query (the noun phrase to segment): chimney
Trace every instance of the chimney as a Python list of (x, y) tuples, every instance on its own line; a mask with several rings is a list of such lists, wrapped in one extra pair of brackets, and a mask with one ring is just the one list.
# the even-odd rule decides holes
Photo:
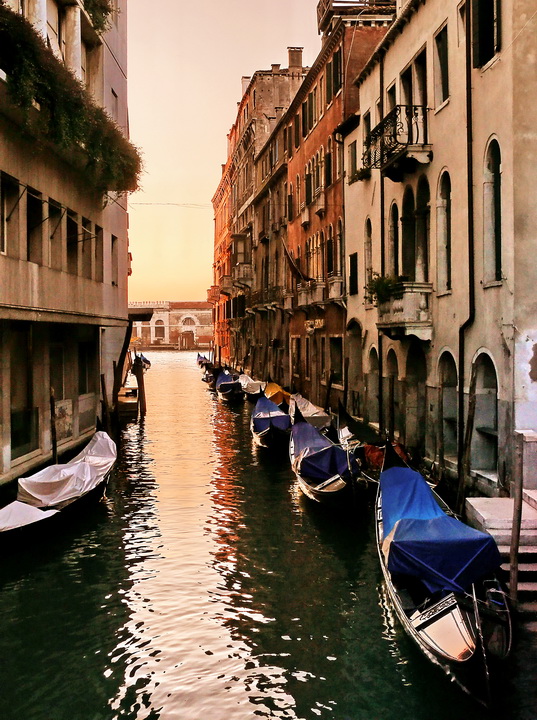
[(302, 61), (302, 57), (303, 47), (288, 47), (288, 66), (290, 72), (298, 72), (302, 73), (303, 68)]
[(249, 85), (251, 78), (251, 76), (244, 76), (241, 78), (242, 86), (242, 94), (244, 95)]
[(271, 70), (272, 74), (279, 74), (280, 68), (280, 64), (272, 64), (271, 66)]

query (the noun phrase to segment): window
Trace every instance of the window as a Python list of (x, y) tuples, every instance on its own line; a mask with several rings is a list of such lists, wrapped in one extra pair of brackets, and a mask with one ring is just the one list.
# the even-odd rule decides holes
[(349, 294), (354, 295), (358, 294), (358, 253), (355, 252), (349, 255)]
[(82, 276), (91, 280), (92, 274), (92, 243), (91, 222), (87, 219), (83, 217), (82, 222), (81, 265), (82, 263), (81, 272)]
[(399, 275), (399, 213), (397, 204), (394, 202), (391, 207), (390, 213), (389, 238), (390, 243), (388, 257), (388, 265), (390, 274), (396, 277)]
[(56, 55), (63, 59), (64, 55), (64, 43), (62, 35), (62, 13), (56, 0), (47, 0), (47, 41), (48, 45)]
[(331, 224), (328, 229), (328, 237), (326, 246), (327, 260), (326, 266), (328, 276), (332, 275), (334, 271), (334, 250), (333, 229)]
[(484, 282), (502, 281), (502, 208), (501, 185), (501, 154), (499, 144), (493, 139), (489, 145), (486, 157), (484, 175)]
[(191, 317), (187, 317), (183, 319), (182, 324), (185, 326), (194, 326), (195, 324), (195, 320)]
[(159, 319), (155, 321), (155, 330), (154, 335), (155, 339), (164, 339), (165, 337), (165, 330), (164, 321)]
[(54, 390), (54, 396), (56, 401), (61, 400), (65, 398), (65, 366), (64, 349), (61, 344), (54, 343), (50, 345), (49, 353), (50, 365), (50, 385)]
[(395, 83), (387, 90), (386, 97), (386, 109), (388, 113), (395, 108), (396, 104), (396, 90)]
[(328, 141), (327, 150), (325, 157), (325, 187), (329, 187), (332, 183), (332, 142), (331, 137)]
[(301, 337), (292, 337), (291, 340), (291, 357), (292, 371), (293, 375), (299, 375), (301, 366)]
[(104, 258), (103, 253), (104, 253), (103, 230), (100, 226), (95, 226), (95, 281), (102, 283), (104, 278)]
[(341, 337), (330, 337), (330, 369), (333, 384), (343, 384), (343, 341)]
[(305, 341), (305, 377), (309, 379), (310, 377), (310, 350), (311, 344), (310, 346), (311, 341), (309, 337), (306, 337), (304, 343)]
[(78, 375), (79, 379), (78, 386), (78, 394), (81, 395), (87, 394), (95, 391), (96, 350), (96, 346), (94, 342), (90, 341), (84, 341), (78, 343)]
[(494, 57), (501, 47), (501, 0), (472, 0), (472, 29), (473, 63), (474, 67), (481, 67)]
[(28, 188), (27, 195), (27, 208), (26, 219), (27, 241), (27, 261), (42, 264), (43, 260), (43, 205), (41, 195), (36, 191)]
[(306, 137), (308, 133), (308, 105), (307, 101), (303, 102), (301, 107), (302, 109), (302, 137)]
[(111, 284), (114, 286), (118, 286), (119, 278), (119, 261), (118, 242), (118, 238), (112, 234), (111, 239), (111, 248), (112, 268), (111, 266), (112, 273)]
[(438, 284), (438, 292), (445, 292), (451, 290), (451, 184), (449, 172), (444, 172), (440, 178), (439, 193), (437, 205), (437, 234), (438, 276), (437, 280)]
[(437, 34), (435, 38), (436, 59), (435, 66), (435, 93), (436, 105), (439, 106), (448, 99), (449, 95), (448, 51), (448, 41), (447, 26), (444, 26)]
[(78, 224), (76, 216), (74, 213), (68, 212), (67, 223), (67, 258), (68, 272), (72, 274), (78, 274)]
[(357, 145), (356, 141), (352, 141), (349, 146), (349, 175), (351, 179), (356, 175), (357, 171)]
[(363, 127), (363, 141), (364, 153), (363, 162), (365, 167), (371, 167), (372, 159), (370, 144), (371, 122), (371, 116), (369, 111), (365, 113), (364, 112), (362, 125)]
[(334, 96), (341, 89), (342, 85), (342, 49), (341, 47), (333, 54), (333, 88)]
[(298, 114), (297, 114), (294, 119), (293, 128), (294, 126), (294, 144), (295, 148), (298, 148), (300, 144), (300, 118)]
[(333, 98), (334, 93), (333, 86), (333, 65), (332, 61), (327, 63), (326, 70), (326, 100), (327, 104), (330, 104)]

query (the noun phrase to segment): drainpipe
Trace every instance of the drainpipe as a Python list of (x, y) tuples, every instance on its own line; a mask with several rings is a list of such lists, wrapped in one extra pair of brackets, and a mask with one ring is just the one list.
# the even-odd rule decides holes
[[(379, 385), (378, 392), (379, 414), (379, 431), (382, 436), (384, 433), (384, 415), (383, 360), (383, 335), (381, 330), (378, 330), (378, 357)], [(385, 195), (385, 179), (381, 170), (380, 177), (380, 224), (381, 256), (381, 276), (385, 276), (385, 219), (384, 215)], [(384, 116), (384, 54), (381, 54), (379, 62), (379, 79), (380, 91), (379, 114), (382, 119)]]
[(473, 189), (473, 126), (472, 103), (472, 50), (471, 39), (472, 35), (470, 1), (465, 3), (465, 11), (466, 35), (465, 41), (466, 55), (466, 113), (467, 177), (467, 197), (468, 213), (467, 222), (468, 244), (468, 273), (469, 309), (468, 316), (459, 329), (459, 357), (458, 418), (458, 473), (460, 477), (463, 470), (464, 440), (465, 433), (464, 410), (464, 374), (465, 352), (465, 334), (467, 329), (472, 326), (475, 319), (475, 275), (474, 252), (474, 212)]

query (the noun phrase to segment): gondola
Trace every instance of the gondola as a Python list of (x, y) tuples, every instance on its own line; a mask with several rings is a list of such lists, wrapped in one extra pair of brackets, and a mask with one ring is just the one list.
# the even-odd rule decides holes
[(220, 371), (216, 378), (215, 388), (218, 396), (221, 400), (228, 402), (235, 402), (244, 399), (244, 393), (238, 378), (238, 374), (225, 369)]
[(303, 418), (313, 426), (320, 430), (328, 428), (331, 423), (331, 416), (320, 407), (310, 402), (309, 400), (298, 393), (295, 393), (291, 395), (289, 403), (289, 413), (293, 419), (295, 412), (295, 408), (298, 407)]
[(270, 399), (276, 404), (286, 411), (289, 411), (290, 396), (291, 397), (290, 393), (283, 389), (279, 384), (269, 381), (264, 390), (265, 396)]
[(301, 490), (309, 498), (321, 503), (342, 506), (352, 500), (356, 491), (360, 469), (356, 459), (344, 449), (333, 442), (303, 418), (299, 410), (295, 407), (294, 422), (292, 428), (289, 449), (292, 468), (297, 478)]
[(206, 365), (210, 365), (212, 364), (209, 358), (208, 358), (204, 355), (203, 355), (198, 352), (197, 355), (197, 363), (201, 368), (205, 368)]
[(97, 431), (83, 451), (67, 463), (51, 465), (32, 475), (18, 480), (17, 491), (17, 499), (0, 509), (0, 538), (16, 535), (41, 525), (45, 520), (58, 519), (88, 500), (100, 498), (103, 494), (111, 471), (117, 456), (116, 445), (104, 431)]
[(420, 474), (406, 465), (388, 443), (378, 489), (376, 508), (376, 533), (379, 558), (389, 598), (404, 629), (428, 658), (439, 665), (467, 691), (484, 704), (489, 704), (491, 688), (490, 674), (494, 664), (509, 655), (511, 644), (511, 617), (505, 591), (498, 578), (501, 560), (499, 551), (492, 536), (468, 526), (456, 518)]
[(239, 373), (239, 381), (244, 392), (246, 399), (251, 402), (257, 402), (261, 396), (267, 383), (262, 381), (257, 381), (253, 379), (245, 373)]
[(280, 447), (284, 446), (288, 447), (291, 427), (291, 419), (289, 415), (277, 405), (263, 395), (262, 395), (257, 402), (251, 416), (250, 425), (252, 434), (257, 445), (268, 447)]

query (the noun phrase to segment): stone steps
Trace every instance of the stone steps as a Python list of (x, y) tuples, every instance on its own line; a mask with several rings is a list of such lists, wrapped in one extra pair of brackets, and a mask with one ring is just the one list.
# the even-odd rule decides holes
[[(524, 490), (519, 550), (518, 555), (518, 585), (517, 589), (518, 607), (518, 612), (528, 615), (537, 614), (537, 490)], [(508, 583), (510, 567), (509, 563), (512, 521), (514, 504), (511, 498), (482, 498), (469, 498), (466, 502), (466, 512), (467, 522), (472, 526), (489, 533), (495, 538), (503, 559), (502, 569), (505, 573)]]

